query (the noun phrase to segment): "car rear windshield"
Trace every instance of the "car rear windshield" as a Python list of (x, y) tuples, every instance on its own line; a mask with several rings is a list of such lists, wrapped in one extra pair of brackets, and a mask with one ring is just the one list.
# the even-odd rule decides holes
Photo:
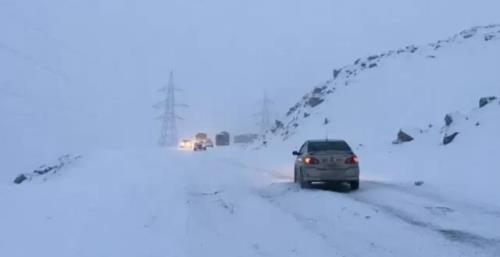
[(345, 151), (352, 152), (351, 148), (349, 146), (346, 142), (342, 141), (331, 141), (329, 142), (310, 142), (308, 146), (309, 153), (310, 152), (333, 151)]

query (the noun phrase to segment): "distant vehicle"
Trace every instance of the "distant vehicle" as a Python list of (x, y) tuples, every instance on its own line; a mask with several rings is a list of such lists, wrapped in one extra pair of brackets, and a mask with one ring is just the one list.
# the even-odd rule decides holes
[[(200, 132), (195, 135), (194, 151), (202, 150), (206, 150), (207, 146), (206, 147), (207, 142), (209, 139), (207, 134), (203, 132)], [(198, 146), (197, 148), (197, 144), (199, 144)], [(200, 146), (201, 144), (201, 148)]]
[(218, 146), (226, 146), (230, 144), (230, 137), (229, 133), (224, 131), (216, 135), (215, 144)]
[(214, 146), (213, 141), (209, 138), (208, 137), (206, 141), (205, 142), (205, 146), (208, 148), (209, 147), (213, 148)]
[(234, 136), (233, 141), (234, 144), (248, 144), (252, 143), (258, 139), (259, 137), (259, 135), (257, 134), (242, 134)]
[(294, 167), (294, 182), (299, 184), (301, 188), (309, 188), (312, 182), (348, 182), (353, 190), (359, 189), (359, 176), (360, 172), (358, 158), (353, 152), (348, 144), (343, 140), (309, 140), (302, 145), (299, 151), (294, 151), (293, 155), (297, 156)]
[(179, 143), (179, 147), (182, 149), (192, 149), (193, 147), (193, 141), (189, 139), (184, 139)]
[(208, 135), (206, 133), (202, 132), (198, 133), (195, 136), (196, 141), (199, 142), (203, 142), (203, 143), (207, 141), (208, 137)]
[(203, 151), (207, 150), (206, 146), (203, 143), (199, 142), (195, 142), (193, 148), (194, 151)]

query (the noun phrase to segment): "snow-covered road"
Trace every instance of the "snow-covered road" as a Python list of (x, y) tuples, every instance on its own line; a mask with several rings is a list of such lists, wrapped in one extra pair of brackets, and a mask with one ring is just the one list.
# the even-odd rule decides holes
[[(236, 252), (240, 256), (331, 256), (335, 254), (345, 256), (498, 256), (500, 252), (500, 214), (498, 210), (456, 200), (439, 193), (438, 189), (427, 186), (416, 187), (412, 184), (396, 184), (379, 181), (363, 181), (361, 191), (349, 192), (349, 186), (317, 186), (310, 190), (302, 190), (292, 183), (291, 172), (267, 170), (265, 162), (244, 158), (246, 162), (234, 158), (213, 156), (209, 155), (193, 156), (198, 167), (190, 170), (194, 172), (191, 187), (197, 194), (191, 195), (189, 214), (198, 213), (189, 217), (190, 226), (189, 235), (197, 236), (202, 235), (198, 240), (190, 240), (190, 251), (194, 251), (194, 256), (226, 256)], [(219, 167), (215, 169), (207, 169), (202, 167)]]
[(35, 181), (17, 186), (2, 184), (0, 188), (0, 206), (2, 210), (0, 222), (0, 256), (187, 256), (448, 256), (500, 256), (500, 210), (461, 200), (445, 194), (427, 184), (417, 187), (412, 184), (364, 180), (359, 191), (350, 193), (348, 186), (317, 186), (309, 190), (302, 190), (291, 182), (290, 163), (277, 163), (251, 152), (237, 149), (218, 149), (202, 153), (148, 150), (108, 151), (84, 157), (75, 167), (45, 181)]

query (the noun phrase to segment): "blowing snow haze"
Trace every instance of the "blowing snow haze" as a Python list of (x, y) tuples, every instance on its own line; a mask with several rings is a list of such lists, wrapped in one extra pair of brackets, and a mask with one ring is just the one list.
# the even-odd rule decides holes
[[(184, 90), (177, 95), (179, 101), (191, 105), (189, 109), (178, 111), (186, 119), (179, 124), (187, 137), (201, 129), (212, 133), (222, 130), (253, 132), (258, 129), (254, 115), (259, 109), (258, 103), (265, 90), (275, 103), (273, 107), (275, 116), (302, 96), (301, 87), (320, 83), (331, 74), (333, 68), (349, 62), (355, 57), (414, 43), (423, 43), (472, 25), (489, 23), (497, 19), (498, 0), (469, 1), (432, 1), (400, 0), (366, 1), (174, 1), (58, 1), (14, 1), (2, 0), (0, 4), (0, 49), (2, 70), (1, 89), (24, 98), (7, 97), (4, 92), (1, 100), (15, 102), (2, 107), (3, 112), (14, 109), (23, 114), (11, 119), (7, 130), (38, 118), (51, 119), (67, 128), (67, 140), (71, 141), (75, 133), (80, 137), (101, 138), (88, 142), (109, 145), (151, 144), (157, 138), (158, 122), (153, 120), (158, 114), (149, 107), (162, 97), (155, 91), (167, 83), (170, 69), (175, 72), (177, 86)], [(37, 137), (46, 137), (54, 130), (37, 121)], [(37, 102), (33, 106), (23, 102)]]
[[(497, 161), (498, 147), (500, 80), (495, 70), (500, 64), (500, 2), (496, 0), (459, 1), (455, 0), (250, 0), (0, 0), (0, 197), (0, 230), (0, 256), (332, 256), (477, 256), (500, 256), (500, 236), (498, 176), (481, 159)], [(305, 140), (325, 138), (324, 134), (346, 140), (360, 158), (360, 190), (348, 195), (318, 187), (304, 191), (296, 184), (299, 174), (289, 153), (300, 148)], [(162, 111), (152, 107), (166, 97), (159, 89), (168, 85), (170, 70), (174, 75), (176, 101), (190, 107), (177, 107), (179, 138), (191, 138), (201, 130), (214, 139), (215, 132), (228, 131), (233, 135), (259, 132), (258, 115), (264, 93), (272, 100), (270, 118), (274, 128), (266, 134), (266, 146), (259, 140), (245, 151), (237, 147), (216, 147), (203, 153), (158, 149)], [(409, 134), (413, 141), (402, 143), (399, 131)], [(33, 250), (22, 250), (26, 241), (35, 242)], [(400, 246), (386, 238), (402, 238)], [(460, 190), (479, 178), (478, 185)], [(420, 241), (424, 247), (414, 247), (413, 241)], [(382, 227), (387, 234), (377, 236)], [(58, 240), (59, 249), (50, 240)], [(14, 186), (18, 178), (24, 182)]]

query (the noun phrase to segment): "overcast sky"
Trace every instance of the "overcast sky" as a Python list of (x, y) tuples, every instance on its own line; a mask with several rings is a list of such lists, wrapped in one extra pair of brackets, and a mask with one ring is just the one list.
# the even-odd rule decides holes
[[(0, 85), (5, 89), (23, 92), (38, 92), (33, 87), (41, 88), (57, 86), (61, 90), (60, 101), (83, 117), (91, 117), (105, 125), (94, 130), (108, 129), (122, 139), (132, 132), (131, 127), (137, 127), (136, 132), (148, 131), (155, 138), (160, 124), (153, 122), (156, 114), (151, 107), (162, 96), (155, 90), (167, 84), (169, 71), (174, 70), (176, 85), (184, 90), (177, 93), (177, 99), (191, 106), (178, 112), (186, 119), (178, 124), (183, 138), (201, 130), (212, 133), (223, 130), (238, 132), (257, 132), (255, 113), (259, 111), (259, 100), (266, 91), (274, 102), (273, 111), (278, 117), (308, 90), (329, 78), (334, 67), (345, 65), (359, 57), (415, 43), (420, 44), (446, 37), (468, 27), (500, 22), (498, 0), (459, 1), (453, 0), (258, 0), (246, 1), (222, 0), (0, 0), (0, 54), (4, 59), (0, 63), (7, 75), (1, 78)], [(33, 73), (27, 66), (34, 66), (46, 74), (31, 80)], [(12, 62), (7, 59), (24, 63), (12, 68)], [(85, 125), (87, 129), (92, 129), (85, 119)]]

